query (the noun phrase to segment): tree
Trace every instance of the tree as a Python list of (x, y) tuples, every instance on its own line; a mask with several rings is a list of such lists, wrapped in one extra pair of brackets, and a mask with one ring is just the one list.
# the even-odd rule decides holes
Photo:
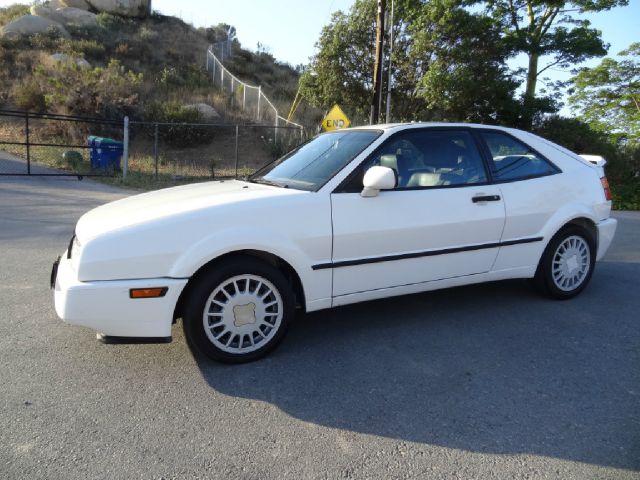
[[(517, 85), (510, 77), (506, 64), (508, 53), (500, 39), (500, 32), (493, 20), (482, 13), (472, 13), (464, 9), (462, 0), (396, 0), (394, 15), (394, 39), (392, 81), (392, 119), (397, 120), (449, 120), (503, 123), (514, 111), (513, 93)], [(363, 122), (367, 118), (372, 91), (376, 0), (357, 0), (348, 14), (338, 12), (323, 30), (317, 43), (318, 51), (301, 78), (301, 92), (312, 104), (328, 109), (334, 103), (340, 103), (355, 120)], [(388, 39), (386, 39), (384, 69), (388, 68)], [(386, 70), (382, 75), (386, 82), (389, 74)]]
[(605, 58), (598, 66), (581, 70), (572, 80), (575, 89), (568, 101), (576, 112), (580, 113), (584, 119), (598, 129), (625, 136), (631, 143), (640, 144), (640, 43), (632, 43), (629, 48), (619, 54), (625, 59), (618, 61), (611, 58)]
[(499, 28), (491, 18), (482, 14), (469, 12), (456, 0), (439, 0), (422, 3), (420, 8), (409, 12), (407, 30), (413, 44), (408, 51), (408, 65), (420, 65), (417, 95), (425, 101), (428, 117), (435, 120), (495, 123), (513, 123), (517, 110), (517, 105), (513, 98), (518, 84), (511, 76), (506, 64), (509, 51), (501, 41)]
[(339, 102), (355, 122), (361, 122), (367, 118), (372, 86), (374, 53), (372, 48), (375, 35), (375, 2), (368, 0), (357, 0), (348, 15), (340, 11), (334, 13), (329, 24), (322, 29), (317, 45), (319, 51), (313, 58), (300, 79), (300, 92), (312, 105), (327, 109)]
[[(531, 128), (536, 109), (540, 106), (536, 105), (536, 91), (538, 80), (541, 74), (551, 67), (566, 68), (579, 63), (586, 59), (606, 55), (606, 47), (598, 30), (591, 28), (588, 20), (576, 17), (580, 13), (605, 11), (617, 6), (627, 5), (629, 0), (484, 0), (487, 12), (502, 25), (505, 40), (515, 53), (525, 53), (528, 58), (528, 65), (526, 69), (526, 81), (523, 100), (524, 106), (521, 123), (522, 128)], [(551, 57), (549, 62), (541, 67), (540, 58)]]

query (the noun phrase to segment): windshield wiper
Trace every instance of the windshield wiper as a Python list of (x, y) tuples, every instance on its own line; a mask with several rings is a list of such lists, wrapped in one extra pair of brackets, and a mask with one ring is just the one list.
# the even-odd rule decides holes
[(262, 177), (258, 178), (250, 178), (248, 181), (251, 183), (261, 184), (283, 188), (287, 188), (290, 187), (286, 184), (283, 184), (271, 181), (266, 179)]

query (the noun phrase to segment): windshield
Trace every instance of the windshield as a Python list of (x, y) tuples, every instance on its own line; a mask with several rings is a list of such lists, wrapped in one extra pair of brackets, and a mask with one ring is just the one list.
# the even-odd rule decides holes
[(312, 191), (316, 191), (321, 187), (377, 138), (381, 132), (365, 130), (352, 130), (322, 134), (297, 148), (285, 156), (260, 170), (249, 178), (250, 182), (267, 184), (289, 188)]

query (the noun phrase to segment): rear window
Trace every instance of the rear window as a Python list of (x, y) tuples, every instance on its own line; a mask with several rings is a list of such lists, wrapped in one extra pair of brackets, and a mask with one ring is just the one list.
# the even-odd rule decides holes
[(532, 178), (549, 175), (557, 173), (557, 169), (526, 144), (504, 133), (491, 131), (482, 131), (481, 135), (490, 151), (493, 162), (492, 168), (494, 179), (500, 181), (506, 181)]

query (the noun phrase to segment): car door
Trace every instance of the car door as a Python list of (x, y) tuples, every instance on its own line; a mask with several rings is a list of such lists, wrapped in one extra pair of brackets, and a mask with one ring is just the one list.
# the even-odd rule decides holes
[[(473, 137), (468, 129), (408, 129), (389, 138), (331, 195), (333, 234), (333, 297), (343, 295), (481, 273), (489, 271), (496, 257), (505, 219), (504, 207), (499, 187), (489, 184), (486, 168)], [(363, 173), (373, 165), (388, 166), (396, 171), (398, 185), (394, 190), (382, 191), (375, 197), (365, 198), (360, 195)]]

